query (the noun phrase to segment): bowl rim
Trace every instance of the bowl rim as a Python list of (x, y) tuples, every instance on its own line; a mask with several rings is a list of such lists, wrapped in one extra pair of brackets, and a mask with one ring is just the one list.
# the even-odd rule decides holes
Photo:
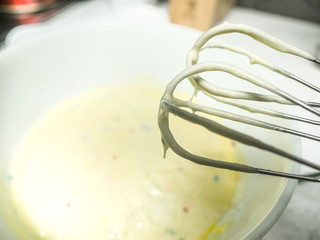
[[(52, 31), (45, 31), (43, 35), (27, 40), (26, 42), (10, 45), (6, 48), (0, 50), (0, 60), (5, 60), (9, 55), (9, 57), (13, 54), (17, 54), (21, 49), (29, 47), (30, 45), (34, 45), (38, 42), (44, 41), (52, 36), (57, 34), (62, 35), (67, 33), (71, 30), (72, 31), (82, 31), (89, 28), (93, 27), (105, 27), (103, 28), (112, 27), (128, 27), (132, 26), (144, 28), (150, 28), (157, 29), (161, 28), (182, 31), (187, 31), (193, 34), (201, 34), (202, 32), (197, 30), (186, 27), (173, 24), (154, 23), (152, 24), (135, 23), (131, 23), (124, 21), (89, 21), (88, 23), (81, 25), (73, 25), (60, 27), (58, 28), (54, 27)], [(273, 225), (274, 225), (285, 209), (293, 194), (298, 181), (290, 179), (285, 182), (281, 192), (279, 194), (279, 198), (274, 202), (273, 206), (270, 210), (259, 223), (257, 223), (255, 227), (242, 238), (247, 240), (254, 239), (259, 239), (269, 231)], [(292, 162), (289, 166), (289, 173), (295, 173), (299, 172), (299, 165)], [(298, 153), (300, 153), (299, 144), (294, 148), (297, 148)]]

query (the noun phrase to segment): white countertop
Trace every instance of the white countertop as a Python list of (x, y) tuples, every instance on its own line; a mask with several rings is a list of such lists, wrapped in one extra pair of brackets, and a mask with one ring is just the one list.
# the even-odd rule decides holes
[[(80, 2), (69, 7), (55, 17), (42, 24), (17, 27), (10, 32), (7, 38), (5, 47), (9, 47), (30, 38), (33, 38), (48, 31), (53, 28), (58, 28), (63, 25), (68, 24), (78, 24), (93, 19), (104, 20), (111, 20), (147, 21), (151, 23), (160, 23), (169, 24), (169, 18), (167, 12), (167, 8), (166, 4), (158, 5), (147, 4), (125, 5), (115, 1), (97, 0), (92, 1)], [(307, 182), (298, 184), (297, 188), (289, 204), (279, 220), (263, 239), (268, 240), (280, 239), (301, 240), (303, 239), (316, 240), (320, 239), (320, 184)], [(246, 9), (234, 8), (226, 17), (224, 20), (252, 25), (283, 39), (312, 54), (316, 55), (320, 48), (320, 25), (308, 22)], [(320, 152), (319, 143), (317, 148), (316, 143), (311, 143), (308, 141), (302, 141), (302, 147), (301, 151), (304, 158), (314, 160), (320, 163)], [(303, 68), (296, 68), (295, 62), (285, 61), (280, 64), (296, 69), (297, 73), (304, 73), (308, 72), (309, 79), (315, 80), (320, 78), (320, 69), (312, 64)], [(320, 128), (314, 128), (310, 131), (316, 131), (320, 135)]]

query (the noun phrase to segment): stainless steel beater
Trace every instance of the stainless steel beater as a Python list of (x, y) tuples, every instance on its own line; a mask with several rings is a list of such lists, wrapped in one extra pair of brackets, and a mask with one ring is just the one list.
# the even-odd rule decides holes
[[(249, 173), (257, 173), (309, 181), (320, 182), (320, 178), (315, 177), (318, 173), (310, 175), (302, 175), (264, 169), (237, 163), (232, 163), (221, 160), (212, 159), (192, 154), (178, 144), (169, 127), (169, 113), (173, 114), (181, 118), (204, 127), (208, 130), (241, 143), (274, 153), (320, 171), (320, 166), (262, 141), (257, 138), (228, 127), (204, 116), (211, 115), (267, 129), (295, 135), (320, 142), (320, 136), (314, 135), (273, 124), (253, 118), (209, 106), (201, 105), (192, 101), (194, 96), (200, 91), (214, 100), (252, 112), (290, 120), (301, 121), (308, 124), (320, 125), (320, 121), (293, 115), (250, 104), (244, 101), (272, 102), (279, 104), (286, 104), (299, 106), (320, 118), (319, 103), (304, 101), (284, 91), (267, 81), (228, 63), (216, 61), (207, 61), (198, 63), (199, 53), (203, 50), (209, 48), (218, 48), (223, 49), (247, 56), (252, 64), (258, 64), (289, 79), (293, 80), (319, 93), (319, 88), (287, 71), (282, 69), (242, 48), (231, 45), (208, 41), (214, 37), (223, 34), (234, 32), (247, 35), (260, 42), (278, 51), (300, 57), (320, 65), (320, 60), (303, 51), (264, 32), (255, 28), (239, 24), (224, 23), (207, 31), (201, 35), (187, 55), (187, 68), (180, 73), (168, 84), (160, 102), (158, 117), (158, 124), (161, 131), (162, 141), (165, 153), (169, 147), (177, 154), (184, 158), (203, 165)], [(272, 93), (272, 95), (228, 89), (215, 85), (198, 74), (212, 71), (222, 71), (249, 82)], [(194, 94), (190, 100), (185, 101), (173, 96), (177, 86), (184, 80), (190, 81), (194, 89)]]

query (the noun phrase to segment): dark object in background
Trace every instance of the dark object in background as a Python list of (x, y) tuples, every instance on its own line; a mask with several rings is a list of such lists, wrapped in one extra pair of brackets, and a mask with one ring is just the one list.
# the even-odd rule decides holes
[[(12, 12), (11, 13), (0, 11), (0, 47), (6, 36), (9, 31), (13, 28), (17, 26), (22, 25), (36, 23), (45, 21), (53, 16), (57, 14), (64, 8), (77, 0), (56, 0), (50, 5), (44, 6), (43, 5), (44, 9), (40, 10), (42, 8), (35, 9), (34, 8), (35, 12), (32, 11), (32, 8), (28, 9), (32, 12), (28, 12), (16, 14)], [(0, 0), (1, 4), (6, 0)], [(30, 0), (25, 0), (28, 1)]]
[(0, 12), (16, 14), (22, 14), (36, 12), (47, 9), (48, 8), (55, 4), (56, 0), (0, 0)]
[(297, 18), (314, 22), (320, 23), (320, 0), (238, 0), (237, 3), (238, 6), (250, 8), (258, 10), (265, 11), (281, 15)]

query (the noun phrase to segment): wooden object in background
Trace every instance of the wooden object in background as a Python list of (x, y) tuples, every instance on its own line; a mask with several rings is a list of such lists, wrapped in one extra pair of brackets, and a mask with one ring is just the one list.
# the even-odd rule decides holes
[(227, 12), (234, 4), (235, 0), (170, 0), (170, 4), (169, 9), (171, 22), (174, 23), (183, 25), (198, 29), (203, 31), (207, 30), (224, 17)]

